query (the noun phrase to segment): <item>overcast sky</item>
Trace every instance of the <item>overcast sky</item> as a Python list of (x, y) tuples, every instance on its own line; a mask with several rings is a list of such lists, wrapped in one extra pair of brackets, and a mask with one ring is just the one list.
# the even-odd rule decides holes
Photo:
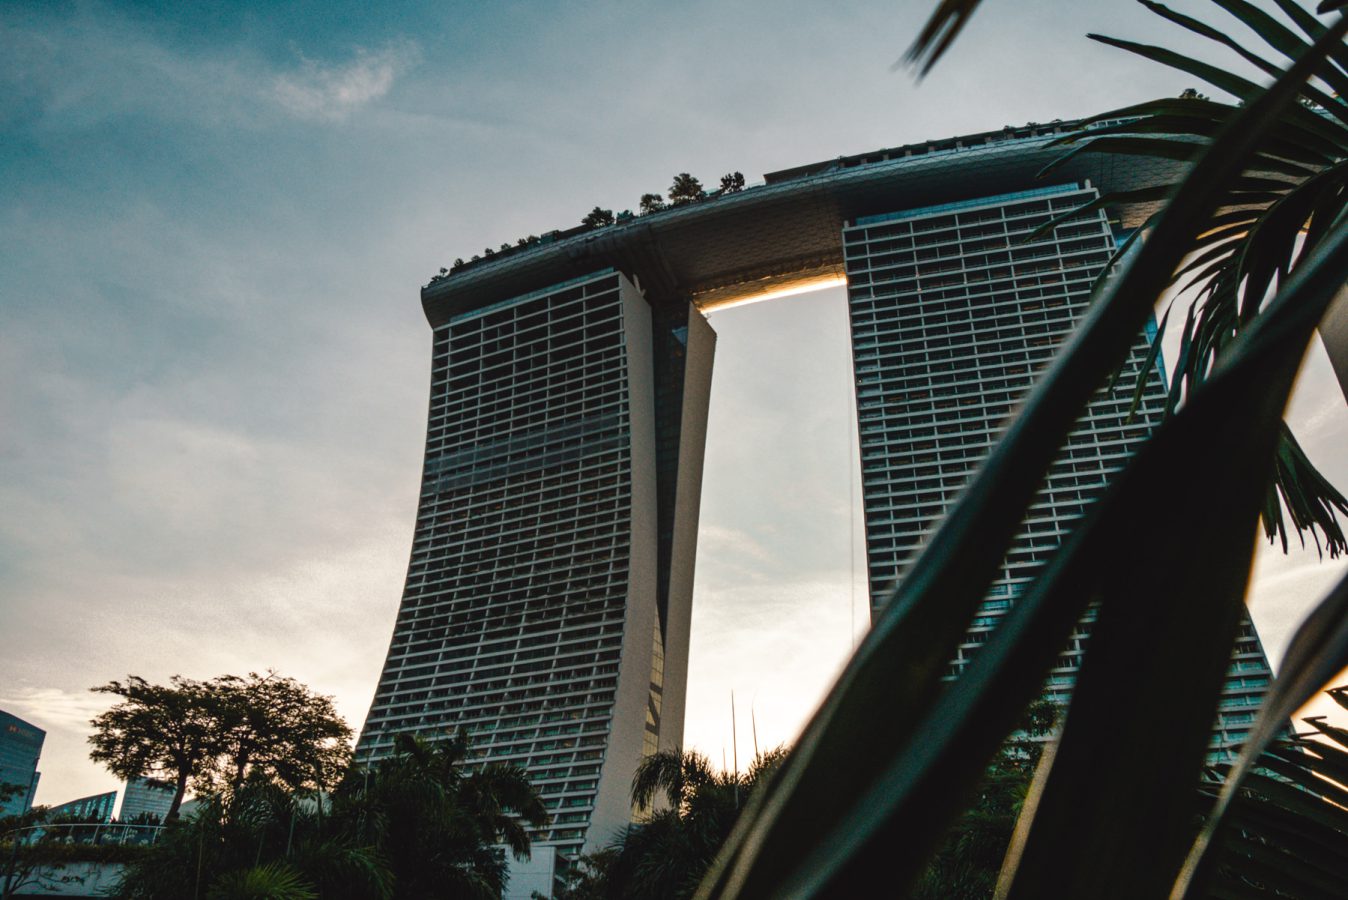
[[(1084, 39), (1086, 31), (1178, 43), (1178, 34), (1134, 4), (990, 0), (948, 58), (922, 86), (890, 70), (932, 2), (457, 2), (386, 4), (271, 1), (254, 3), (6, 3), (0, 7), (0, 706), (48, 730), (38, 801), (51, 804), (119, 785), (87, 760), (87, 719), (104, 706), (87, 688), (134, 672), (153, 680), (274, 668), (331, 695), (356, 729), (363, 721), (391, 632), (412, 537), (427, 405), (430, 339), (417, 289), (442, 265), (521, 236), (574, 225), (595, 204), (622, 210), (687, 170), (710, 182), (735, 169), (756, 181), (767, 171), (901, 143), (1089, 114), (1191, 87), (1192, 81)], [(740, 710), (741, 759), (751, 743), (750, 707), (762, 747), (790, 739), (814, 706), (866, 619), (843, 295), (837, 290), (714, 314), (718, 343), (699, 550), (687, 739), (718, 761), (730, 748), (730, 691)], [(1314, 553), (1260, 561), (1253, 613), (1275, 659), (1300, 613), (1342, 566), (1318, 565)], [(1338, 485), (1348, 485), (1348, 416), (1322, 358), (1314, 357), (1294, 412), (1304, 443)]]

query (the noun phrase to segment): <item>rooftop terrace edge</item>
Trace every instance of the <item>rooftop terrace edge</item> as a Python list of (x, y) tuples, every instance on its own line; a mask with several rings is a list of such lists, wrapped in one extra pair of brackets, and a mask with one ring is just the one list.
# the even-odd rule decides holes
[[(765, 184), (596, 228), (553, 232), (545, 242), (504, 253), (432, 281), (421, 290), (423, 309), (433, 328), (453, 316), (604, 268), (615, 268), (639, 283), (652, 303), (686, 298), (707, 311), (736, 295), (786, 287), (843, 271), (841, 228), (858, 217), (1056, 183), (1091, 182), (1104, 193), (1133, 190), (1174, 178), (1182, 164), (1155, 158), (1082, 153), (1043, 179), (1040, 171), (1066, 151), (1054, 142), (1078, 123), (1053, 123), (1031, 137), (1019, 136), (1024, 129), (985, 133), (847, 157), (770, 173)], [(1137, 227), (1156, 206), (1131, 203), (1109, 211), (1122, 228)], [(916, 146), (929, 151), (907, 155)]]

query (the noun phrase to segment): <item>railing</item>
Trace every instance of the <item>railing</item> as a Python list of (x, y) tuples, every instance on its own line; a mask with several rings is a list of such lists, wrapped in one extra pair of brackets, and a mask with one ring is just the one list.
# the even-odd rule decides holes
[(106, 823), (49, 823), (33, 825), (11, 830), (0, 834), (0, 843), (15, 842), (18, 846), (35, 844), (39, 842), (99, 846), (122, 846), (126, 845), (147, 846), (156, 842), (165, 825)]

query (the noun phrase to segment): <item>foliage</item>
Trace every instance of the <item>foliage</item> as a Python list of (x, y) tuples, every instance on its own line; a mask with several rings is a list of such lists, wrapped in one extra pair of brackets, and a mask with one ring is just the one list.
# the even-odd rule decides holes
[(207, 894), (208, 900), (313, 900), (318, 896), (307, 884), (296, 870), (284, 862), (274, 861), (270, 863), (228, 873), (218, 879)]
[[(1038, 768), (999, 879), (998, 897), (1141, 897), (1202, 895), (1203, 853), (1191, 812), (1243, 607), (1256, 529), (1284, 448), (1282, 416), (1303, 352), (1348, 271), (1348, 223), (1340, 213), (1338, 187), (1322, 182), (1317, 201), (1291, 218), (1317, 232), (1305, 253), (1285, 244), (1280, 267), (1271, 241), (1259, 256), (1274, 263), (1271, 292), (1235, 309), (1240, 325), (1184, 392), (1183, 401), (1133, 457), (1105, 495), (1093, 504), (957, 680), (942, 687), (944, 669), (984, 596), (1047, 468), (1085, 405), (1119, 368), (1159, 299), (1205, 236), (1230, 225), (1230, 212), (1276, 205), (1281, 194), (1264, 182), (1317, 178), (1300, 160), (1313, 151), (1332, 167), (1343, 155), (1325, 131), (1348, 119), (1348, 104), (1309, 79), (1317, 75), (1328, 86), (1348, 78), (1347, 22), (1322, 24), (1288, 0), (1278, 5), (1309, 41), (1252, 14), (1240, 0), (1217, 0), (1294, 60), (1265, 91), (1252, 87), (1210, 127), (1210, 140), (1170, 148), (1192, 167), (1144, 234), (1133, 241), (1113, 278), (1099, 286), (1086, 319), (1034, 387), (993, 452), (907, 573), (767, 790), (756, 793), (698, 891), (699, 898), (863, 896), (879, 882), (902, 894), (915, 883), (1015, 723), (1015, 711), (1032, 699), (1088, 602), (1099, 610), (1059, 738)], [(1261, 735), (1276, 733), (1287, 708), (1307, 698), (1313, 674), (1343, 659), (1348, 643), (1348, 586), (1345, 581), (1303, 627), (1225, 788), (1226, 797)], [(1191, 524), (1185, 540), (1154, 540), (1163, 519)], [(1312, 95), (1327, 115), (1311, 114), (1299, 100)], [(1246, 81), (1223, 79), (1241, 95)], [(1228, 234), (1244, 242), (1248, 224)], [(1176, 884), (1182, 869), (1199, 877)]]
[(124, 682), (113, 681), (92, 690), (121, 697), (123, 701), (92, 720), (91, 757), (122, 779), (151, 776), (173, 786), (174, 796), (166, 818), (174, 819), (189, 786), (200, 792), (238, 791), (248, 779), (278, 783), (294, 789), (319, 788), (332, 784), (349, 759), (350, 729), (335, 711), (330, 698), (315, 694), (295, 680), (271, 673), (221, 677), (206, 682), (174, 676), (168, 685), (154, 685), (134, 674)]
[(257, 779), (248, 779), (240, 788), (208, 796), (193, 816), (166, 829), (159, 843), (126, 869), (121, 895), (136, 900), (166, 900), (203, 893), (211, 897), (321, 897), (337, 900), (410, 900), (414, 898), (497, 898), (505, 884), (506, 866), (498, 845), (505, 844), (524, 857), (531, 847), (526, 827), (545, 824), (546, 812), (535, 790), (518, 767), (491, 764), (469, 772), (462, 764), (467, 742), (461, 737), (431, 743), (403, 734), (394, 755), (367, 768), (351, 768), (331, 797)]
[(550, 899), (534, 891), (530, 900), (603, 900), (608, 894), (607, 888), (611, 872), (620, 854), (617, 846), (602, 849), (590, 854), (583, 855), (571, 862), (568, 868), (559, 874), (563, 886), (554, 889)]
[(639, 206), (640, 214), (644, 215), (659, 211), (665, 208), (665, 204), (663, 196), (659, 194), (648, 193), (641, 196)]
[(971, 803), (951, 828), (914, 888), (913, 900), (985, 900), (992, 895), (1014, 828), (1056, 717), (1057, 707), (1042, 699), (1031, 704), (1017, 730), (1002, 746), (989, 765)]
[(720, 190), (724, 193), (735, 193), (743, 190), (745, 186), (745, 177), (741, 172), (736, 171), (722, 176), (720, 183)]
[(372, 850), (351, 844), (337, 824), (324, 815), (314, 794), (299, 794), (276, 784), (254, 781), (234, 793), (210, 795), (202, 799), (191, 816), (168, 825), (157, 843), (125, 869), (118, 896), (140, 900), (162, 900), (191, 896), (271, 896), (259, 891), (274, 890), (277, 896), (305, 896), (319, 891), (326, 898), (390, 898), (391, 874)]
[[(44, 867), (58, 866), (76, 862), (110, 864), (123, 864), (140, 860), (150, 852), (149, 845), (130, 843), (65, 843), (60, 833), (46, 836), (32, 844), (21, 844), (16, 855), (20, 860)], [(5, 842), (0, 842), (6, 853), (12, 852), (12, 846)], [(0, 857), (0, 871), (3, 871), (3, 859)]]
[(150, 775), (174, 785), (174, 796), (166, 817), (175, 818), (189, 785), (206, 775), (218, 750), (218, 722), (214, 697), (207, 683), (176, 676), (171, 677), (169, 685), (154, 685), (133, 674), (124, 682), (112, 681), (91, 690), (123, 698), (121, 702), (92, 720), (91, 759), (102, 763), (115, 775), (124, 780)]
[[(1210, 895), (1218, 897), (1274, 896), (1306, 898), (1340, 895), (1348, 878), (1348, 855), (1342, 852), (1348, 837), (1348, 791), (1343, 782), (1348, 773), (1348, 733), (1317, 718), (1304, 719), (1314, 730), (1270, 748), (1259, 757), (1256, 770), (1245, 777), (1225, 817), (1224, 830), (1211, 859)], [(1218, 799), (1232, 766), (1223, 764), (1209, 771), (1200, 790), (1209, 806)], [(1333, 690), (1329, 693), (1342, 705), (1348, 706)]]
[(336, 711), (331, 698), (313, 693), (298, 681), (269, 672), (265, 677), (252, 672), (245, 678), (225, 675), (210, 682), (217, 709), (218, 752), (211, 775), (216, 789), (238, 790), (246, 780), (261, 780), (281, 784), (293, 790), (320, 789), (334, 785), (349, 762), (351, 731)]
[(907, 52), (903, 61), (918, 67), (921, 75), (926, 75), (948, 49), (979, 5), (982, 0), (939, 0), (936, 8)]
[(662, 751), (643, 758), (632, 780), (631, 799), (635, 808), (647, 811), (641, 821), (627, 828), (611, 846), (581, 860), (568, 875), (568, 884), (558, 898), (565, 900), (682, 900), (691, 896), (752, 792), (780, 763), (787, 751), (779, 747), (757, 758), (746, 773), (715, 772), (705, 756), (696, 752)]
[(596, 228), (614, 224), (614, 216), (612, 210), (604, 209), (596, 206), (582, 219), (582, 225), (592, 228)]
[[(1194, 301), (1181, 326), (1181, 350), (1174, 366), (1168, 409), (1173, 413), (1212, 373), (1221, 354), (1254, 319), (1280, 283), (1320, 247), (1348, 203), (1348, 105), (1313, 82), (1301, 88), (1301, 104), (1290, 105), (1279, 118), (1267, 143), (1258, 150), (1248, 172), (1232, 185), (1227, 206), (1211, 219), (1211, 228), (1193, 242), (1190, 259), (1173, 274), (1172, 285)], [(1188, 160), (1203, 149), (1238, 106), (1213, 100), (1190, 88), (1177, 98), (1144, 103), (1095, 116), (1059, 144), (1078, 144), (1048, 170), (1084, 151)], [(1313, 467), (1288, 428), (1280, 433), (1273, 482), (1261, 517), (1267, 538), (1288, 547), (1288, 520), (1304, 544), (1306, 532), (1333, 557), (1348, 549), (1338, 517), (1348, 513), (1348, 500)], [(1260, 89), (1246, 78), (1159, 48), (1093, 35), (1095, 39), (1178, 69), (1248, 102)], [(1254, 8), (1227, 0), (1225, 6), (1264, 38), (1273, 52), (1291, 53), (1308, 46), (1286, 26)], [(1234, 43), (1225, 31), (1154, 4), (1155, 12), (1188, 30), (1234, 51), (1264, 73), (1277, 74), (1277, 65)], [(1332, 66), (1323, 70), (1325, 86), (1336, 91), (1348, 88), (1348, 76)], [(1161, 198), (1173, 191), (1174, 183), (1163, 183), (1136, 193)], [(1153, 341), (1153, 356), (1158, 352), (1170, 317), (1168, 311)], [(1141, 380), (1134, 388), (1134, 405), (1141, 396)], [(1113, 202), (1113, 196), (1101, 198), (1096, 206)]]
[(668, 191), (669, 202), (675, 206), (688, 204), (705, 198), (706, 194), (699, 180), (688, 173), (681, 173), (675, 176), (672, 184)]
[(468, 745), (463, 734), (431, 743), (406, 733), (398, 735), (394, 755), (366, 769), (352, 769), (335, 794), (333, 815), (345, 823), (355, 841), (372, 846), (388, 863), (396, 882), (395, 897), (447, 896), (454, 897), (498, 897), (504, 883), (506, 866), (495, 846), (503, 843), (523, 859), (531, 849), (527, 826), (541, 827), (547, 820), (546, 808), (521, 768), (492, 763), (468, 772), (462, 764)]

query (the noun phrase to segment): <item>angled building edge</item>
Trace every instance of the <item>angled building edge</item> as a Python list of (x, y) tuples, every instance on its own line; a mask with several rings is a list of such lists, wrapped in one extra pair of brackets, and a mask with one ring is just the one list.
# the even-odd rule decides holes
[[(388, 656), (357, 750), (357, 759), (372, 763), (393, 753), (395, 735), (407, 732), (430, 740), (462, 730), (471, 738), (469, 763), (506, 762), (522, 766), (541, 791), (553, 821), (532, 836), (544, 859), (568, 858), (604, 845), (632, 821), (630, 783), (641, 756), (681, 745), (698, 501), (715, 335), (691, 302), (667, 297), (654, 308), (638, 286), (622, 273), (609, 269), (453, 316), (436, 326), (426, 458), (412, 558)], [(509, 895), (537, 880), (537, 863), (529, 863)]]

